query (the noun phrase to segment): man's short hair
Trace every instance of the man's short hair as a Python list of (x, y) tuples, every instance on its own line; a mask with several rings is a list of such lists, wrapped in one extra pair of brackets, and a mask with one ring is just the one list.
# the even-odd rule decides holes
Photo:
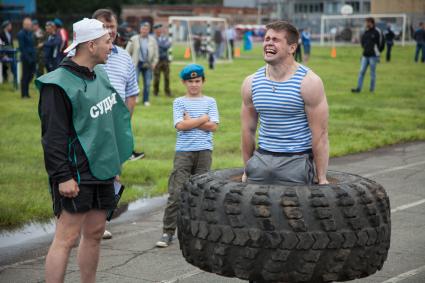
[(149, 22), (145, 21), (144, 21), (140, 23), (140, 29), (142, 27), (146, 27), (150, 28), (151, 26), (151, 24)]
[(103, 19), (107, 21), (107, 22), (111, 22), (113, 17), (114, 18), (116, 19), (114, 20), (118, 20), (116, 14), (110, 9), (102, 8), (104, 9), (99, 9), (95, 11), (92, 15), (92, 18), (95, 19)]
[(367, 17), (365, 20), (365, 21), (370, 23), (374, 25), (375, 25), (375, 21), (373, 17)]
[(266, 25), (266, 30), (270, 30), (271, 29), (275, 31), (285, 31), (286, 33), (286, 37), (288, 44), (297, 44), (299, 39), (299, 33), (296, 27), (291, 24), (287, 21), (276, 21)]

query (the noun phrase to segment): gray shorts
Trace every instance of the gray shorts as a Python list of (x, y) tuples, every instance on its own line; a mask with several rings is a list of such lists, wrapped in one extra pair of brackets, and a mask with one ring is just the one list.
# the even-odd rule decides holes
[(314, 169), (312, 155), (308, 153), (302, 154), (290, 154), (274, 153), (259, 149), (257, 149), (248, 161), (246, 165), (245, 171), (249, 182), (253, 183), (270, 184), (291, 184), (295, 183), (302, 184), (313, 184), (315, 170)]

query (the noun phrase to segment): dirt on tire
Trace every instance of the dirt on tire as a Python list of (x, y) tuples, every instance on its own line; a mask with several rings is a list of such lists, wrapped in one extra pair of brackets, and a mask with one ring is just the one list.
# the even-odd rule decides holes
[(265, 185), (241, 183), (242, 169), (225, 169), (191, 177), (182, 190), (178, 220), (178, 237), (183, 255), (187, 262), (206, 271), (229, 277), (236, 277), (257, 282), (320, 282), (345, 281), (368, 276), (381, 269), (386, 259), (390, 245), (391, 228), (389, 199), (383, 187), (374, 181), (353, 174), (331, 171), (327, 175), (332, 182), (328, 185)]

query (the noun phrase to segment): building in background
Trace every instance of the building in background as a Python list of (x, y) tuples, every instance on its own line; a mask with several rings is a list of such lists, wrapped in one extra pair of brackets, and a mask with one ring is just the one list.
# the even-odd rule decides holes
[(425, 20), (425, 0), (371, 0), (371, 13), (375, 14), (390, 13), (405, 13), (407, 16), (408, 26), (412, 25), (412, 26), (416, 27), (421, 21), (424, 22)]
[(259, 15), (258, 14), (258, 9), (255, 7), (243, 6), (245, 7), (237, 6), (226, 6), (219, 4), (215, 5), (124, 5), (122, 8), (121, 19), (127, 22), (135, 29), (141, 21), (147, 21), (151, 23), (162, 24), (168, 27), (168, 18), (171, 16), (202, 16), (219, 17), (227, 19), (228, 23), (232, 24), (254, 24), (258, 22)]
[(13, 21), (20, 21), (24, 16), (28, 15), (32, 15), (36, 13), (36, 1), (34, 0), (1, 0), (0, 3), (0, 20), (4, 20), (7, 19)]
[[(407, 18), (407, 27), (416, 26), (420, 21), (424, 21), (425, 9), (425, 0), (331, 0), (248, 0), (244, 1), (234, 0), (223, 0), (223, 6), (228, 7), (244, 7), (257, 8), (257, 24), (264, 24), (275, 20), (282, 19), (288, 20), (301, 29), (306, 27), (310, 27), (313, 35), (313, 39), (317, 39), (320, 32), (321, 18), (322, 15), (341, 15), (341, 8), (345, 5), (350, 5), (353, 9), (353, 15), (378, 14), (406, 14)], [(410, 35), (409, 30), (405, 31), (408, 39)], [(397, 23), (398, 29), (401, 25)], [(268, 13), (264, 11), (272, 11)]]

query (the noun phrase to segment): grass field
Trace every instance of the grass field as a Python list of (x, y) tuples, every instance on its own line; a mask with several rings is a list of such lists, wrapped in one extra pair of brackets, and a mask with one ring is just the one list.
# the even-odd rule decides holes
[[(393, 51), (393, 59), (391, 63), (382, 62), (377, 68), (377, 85), (374, 95), (366, 91), (356, 95), (350, 93), (350, 89), (355, 86), (360, 62), (360, 47), (338, 47), (338, 58), (330, 59), (330, 48), (313, 47), (312, 57), (308, 65), (321, 77), (324, 83), (330, 107), (329, 137), (332, 157), (368, 150), (386, 145), (408, 141), (425, 140), (425, 65), (413, 63), (413, 47), (402, 47), (396, 46)], [(21, 100), (19, 92), (13, 90), (11, 84), (2, 84), (0, 88), (0, 175), (0, 229), (14, 227), (30, 221), (40, 221), (52, 218), (51, 205), (40, 141), (40, 125), (37, 112), (38, 95), (32, 85), (30, 100)], [(135, 138), (136, 149), (145, 151), (146, 155), (145, 159), (125, 164), (122, 180), (127, 186), (122, 201), (127, 202), (138, 198), (165, 193), (167, 189), (167, 179), (172, 166), (175, 141), (175, 131), (172, 124), (172, 99), (164, 97), (162, 92), (159, 97), (151, 97), (152, 106), (147, 108), (140, 105), (136, 108), (133, 125)], [(249, 53), (245, 53), (232, 64), (225, 63), (217, 65), (215, 70), (207, 70), (207, 79), (204, 89), (205, 94), (216, 98), (219, 108), (221, 124), (215, 135), (215, 148), (213, 156), (213, 168), (221, 168), (241, 166), (240, 147), (240, 86), (244, 77), (252, 73), (263, 64), (260, 47)], [(172, 90), (175, 96), (183, 95), (184, 89), (178, 78), (178, 73), (183, 64), (172, 64)], [(369, 72), (364, 85), (367, 91), (369, 83)]]

